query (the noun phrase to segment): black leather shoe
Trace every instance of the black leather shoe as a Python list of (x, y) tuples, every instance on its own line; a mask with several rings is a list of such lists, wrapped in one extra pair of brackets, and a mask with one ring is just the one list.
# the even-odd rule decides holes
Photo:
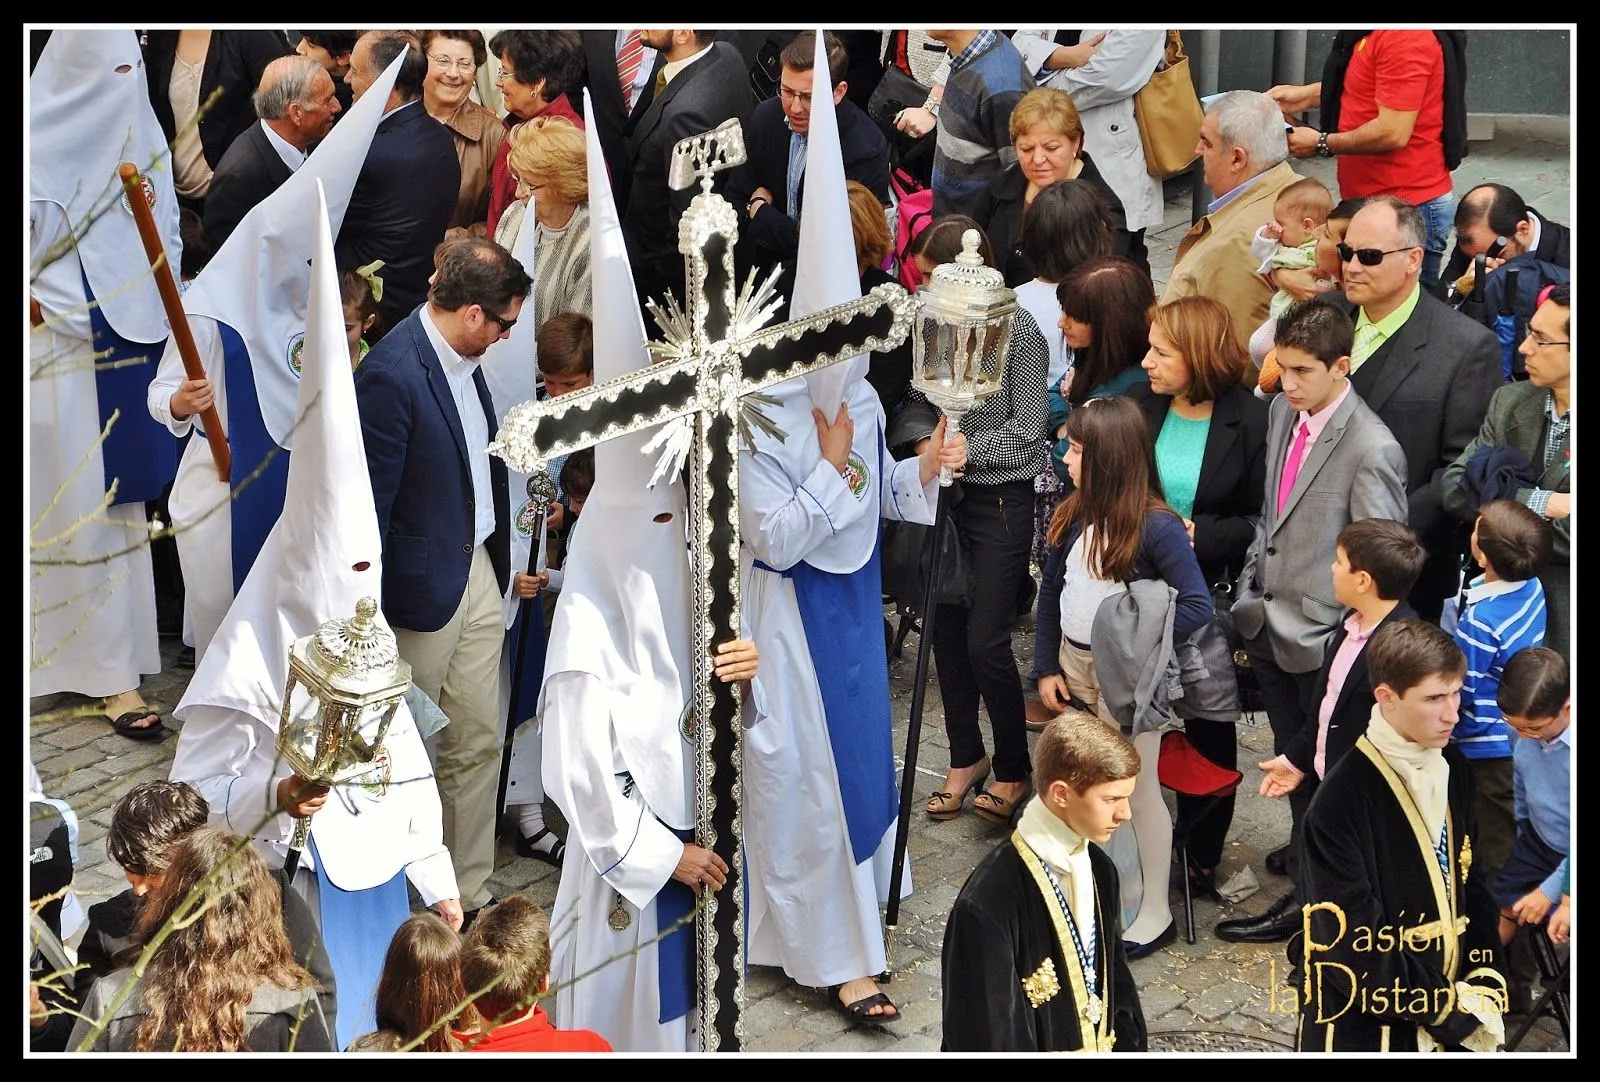
[(1159, 949), (1174, 942), (1176, 938), (1176, 924), (1174, 919), (1165, 930), (1149, 942), (1141, 944), (1124, 941), (1126, 956), (1130, 961), (1145, 957)]
[(1233, 919), (1219, 922), (1215, 930), (1220, 939), (1231, 942), (1251, 942), (1260, 943), (1286, 941), (1303, 928), (1303, 920), (1297, 896), (1292, 891), (1272, 905), (1265, 913), (1258, 917)]
[(1289, 854), (1289, 846), (1286, 845), (1268, 853), (1264, 861), (1266, 869), (1270, 873), (1281, 876), (1287, 875), (1287, 862)]

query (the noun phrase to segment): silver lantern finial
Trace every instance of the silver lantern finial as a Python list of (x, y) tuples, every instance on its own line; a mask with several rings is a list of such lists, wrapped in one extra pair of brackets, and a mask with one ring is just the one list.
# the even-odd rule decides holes
[[(948, 417), (947, 437), (960, 431), (960, 419), (987, 396), (1001, 388), (1017, 304), (1015, 292), (1005, 286), (1002, 273), (985, 265), (979, 251), (981, 236), (976, 229), (965, 230), (962, 251), (953, 262), (936, 267), (918, 294), (917, 324), (913, 332), (913, 385)], [(942, 466), (939, 479), (942, 487), (952, 484), (951, 470)]]
[[(329, 788), (388, 768), (384, 740), (397, 708), (411, 682), (411, 668), (399, 655), (394, 634), (376, 619), (378, 603), (370, 596), (359, 599), (353, 619), (328, 621), (292, 644), (276, 745), (278, 752), (300, 778)], [(295, 865), (308, 840), (310, 819), (298, 819), (290, 846)], [(314, 712), (291, 716), (295, 686), (301, 686), (315, 705)]]

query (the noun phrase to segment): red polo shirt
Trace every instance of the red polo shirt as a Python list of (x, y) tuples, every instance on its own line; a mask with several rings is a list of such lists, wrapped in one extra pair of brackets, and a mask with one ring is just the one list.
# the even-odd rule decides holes
[(1442, 132), (1444, 121), (1444, 60), (1441, 46), (1431, 30), (1376, 30), (1357, 43), (1346, 71), (1340, 105), (1339, 132), (1351, 131), (1377, 117), (1380, 104), (1392, 110), (1418, 113), (1409, 142), (1401, 149), (1382, 154), (1350, 154), (1337, 157), (1337, 177), (1341, 199), (1390, 193), (1416, 206), (1452, 191), (1452, 181), (1444, 159)]
[(475, 1045), (476, 1033), (455, 1033), (456, 1037), (475, 1052), (612, 1052), (612, 1048), (602, 1035), (588, 1030), (558, 1030), (553, 1027), (548, 1015), (542, 1008), (535, 1006), (531, 1015), (519, 1021), (497, 1027)]

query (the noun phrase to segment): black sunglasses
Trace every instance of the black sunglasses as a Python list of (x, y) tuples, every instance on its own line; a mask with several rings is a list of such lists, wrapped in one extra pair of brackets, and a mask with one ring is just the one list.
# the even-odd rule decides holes
[(1352, 249), (1347, 243), (1340, 243), (1335, 247), (1342, 262), (1347, 263), (1353, 259), (1357, 260), (1364, 266), (1378, 266), (1387, 255), (1422, 247), (1418, 245), (1406, 246), (1389, 250), (1381, 250), (1373, 248)]
[(494, 313), (486, 308), (482, 308), (483, 313), (487, 318), (496, 322), (500, 327), (503, 334), (509, 333), (519, 320), (516, 318), (507, 319)]

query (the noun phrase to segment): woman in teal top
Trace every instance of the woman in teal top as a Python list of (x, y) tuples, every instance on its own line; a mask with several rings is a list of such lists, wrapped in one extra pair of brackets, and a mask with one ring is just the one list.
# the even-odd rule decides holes
[[(1234, 330), (1228, 310), (1212, 298), (1191, 295), (1153, 309), (1142, 367), (1150, 381), (1126, 392), (1143, 411), (1153, 439), (1158, 472), (1168, 502), (1184, 517), (1196, 556), (1208, 584), (1232, 584), (1240, 572), (1255, 531), (1264, 497), (1268, 406), (1242, 384), (1250, 362)], [(1192, 836), (1190, 850), (1199, 886), (1206, 887), (1220, 857), (1233, 809), (1233, 797), (1201, 819)], [(1238, 764), (1234, 723), (1189, 717), (1184, 723), (1190, 740), (1202, 755), (1232, 769)], [(1192, 821), (1208, 801), (1179, 796), (1179, 815)]]

